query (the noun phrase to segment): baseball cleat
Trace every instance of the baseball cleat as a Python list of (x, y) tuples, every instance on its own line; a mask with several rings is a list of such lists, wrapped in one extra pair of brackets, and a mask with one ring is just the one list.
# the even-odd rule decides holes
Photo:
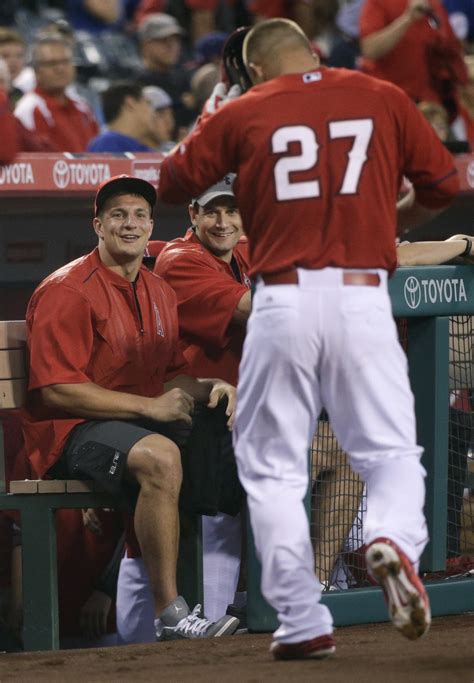
[(332, 634), (328, 634), (309, 640), (296, 643), (282, 643), (278, 641), (273, 641), (270, 647), (270, 651), (277, 660), (314, 659), (323, 659), (331, 656), (335, 654), (335, 642)]
[(410, 640), (414, 640), (426, 634), (429, 629), (431, 621), (431, 615), (428, 595), (411, 562), (402, 550), (392, 541), (386, 538), (377, 538), (369, 545), (366, 552), (366, 559), (368, 571), (372, 576), (382, 587), (387, 604), (390, 617), (395, 628)]

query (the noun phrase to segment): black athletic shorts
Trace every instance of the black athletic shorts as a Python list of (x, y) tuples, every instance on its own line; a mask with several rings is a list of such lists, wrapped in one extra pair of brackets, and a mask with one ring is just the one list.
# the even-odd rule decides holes
[(189, 430), (180, 423), (165, 423), (146, 421), (104, 420), (106, 421), (88, 421), (75, 427), (72, 431), (60, 458), (47, 473), (55, 479), (88, 479), (97, 482), (108, 492), (130, 507), (135, 507), (139, 491), (138, 483), (124, 477), (128, 453), (135, 444), (143, 438), (156, 433), (166, 436), (179, 445), (182, 440), (186, 438)]

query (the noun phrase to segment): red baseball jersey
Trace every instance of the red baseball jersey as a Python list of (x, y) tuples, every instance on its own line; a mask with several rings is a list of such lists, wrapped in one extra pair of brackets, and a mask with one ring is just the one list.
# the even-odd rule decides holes
[(181, 349), (190, 366), (190, 373), (196, 377), (218, 377), (236, 385), (245, 332), (244, 326), (232, 324), (232, 316), (241, 298), (249, 290), (247, 240), (238, 243), (233, 252), (240, 275), (241, 283), (237, 280), (230, 265), (215, 256), (203, 246), (191, 229), (184, 238), (178, 238), (168, 243), (157, 258), (154, 272), (162, 276), (175, 291), (177, 298)]
[(311, 72), (285, 75), (259, 85), (219, 110), (186, 138), (178, 150), (162, 162), (158, 194), (164, 201), (181, 202), (190, 196), (196, 196), (231, 170), (238, 173), (234, 189), (248, 239), (252, 274), (281, 271), (296, 266), (312, 269), (328, 267), (395, 269), (396, 202), (402, 176), (406, 175), (416, 187), (418, 201), (426, 207), (445, 207), (459, 191), (459, 183), (452, 157), (442, 145), (431, 127), (405, 94), (394, 85), (348, 70), (319, 68)]
[(165, 381), (178, 373), (187, 371), (187, 364), (178, 348), (178, 329), (176, 295), (162, 279), (142, 267), (136, 282), (132, 283), (103, 265), (96, 250), (90, 254), (64, 266), (43, 281), (33, 294), (27, 310), (28, 347), (30, 359), (29, 387), (24, 428), (26, 447), (35, 472), (42, 477), (60, 455), (69, 432), (84, 419), (72, 419), (45, 406), (38, 390), (49, 385), (93, 382), (104, 388), (149, 397), (163, 394)]
[[(392, 50), (377, 60), (363, 59), (362, 69), (375, 77), (387, 80), (398, 85), (415, 101), (426, 100), (442, 103), (442, 93), (435, 87), (433, 76), (436, 72), (436, 53), (443, 60), (441, 68), (445, 69), (450, 65), (452, 72), (446, 70), (444, 77), (452, 80), (454, 73), (463, 84), (467, 81), (467, 70), (462, 57), (462, 46), (453, 33), (446, 10), (440, 0), (431, 0), (431, 7), (437, 19), (437, 27), (433, 28), (433, 19), (427, 16), (421, 18), (413, 23)], [(365, 0), (361, 11), (360, 22), (360, 37), (364, 38), (385, 28), (403, 14), (408, 5), (408, 0)]]

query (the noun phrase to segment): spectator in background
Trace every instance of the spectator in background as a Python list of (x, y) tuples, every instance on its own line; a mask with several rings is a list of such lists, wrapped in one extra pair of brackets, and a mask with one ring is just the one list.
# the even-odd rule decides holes
[(336, 25), (338, 32), (336, 35), (330, 50), (327, 62), (328, 66), (334, 67), (356, 69), (358, 59), (360, 55), (359, 42), (359, 20), (360, 14), (364, 0), (347, 0), (341, 3), (336, 18)]
[(363, 70), (372, 75), (392, 82), (399, 86), (415, 101), (427, 100), (442, 104), (448, 112), (451, 122), (458, 114), (458, 88), (467, 82), (467, 73), (463, 58), (462, 47), (452, 31), (447, 13), (440, 0), (367, 0), (363, 6), (360, 20), (361, 50), (364, 59), (362, 64)]
[(168, 152), (176, 145), (176, 141), (172, 139), (175, 126), (175, 122), (171, 98), (164, 90), (156, 86), (147, 86), (143, 88), (143, 94), (154, 111), (152, 132), (144, 138), (146, 143), (152, 148), (164, 153)]
[(76, 30), (81, 30), (86, 31), (92, 34), (99, 34), (104, 31), (109, 30), (120, 30), (126, 22), (128, 6), (137, 3), (130, 0), (66, 0), (65, 7), (68, 20)]
[(318, 16), (319, 12), (335, 6), (334, 0), (247, 0), (245, 4), (253, 15), (254, 22), (257, 22), (264, 19), (280, 17), (291, 18), (298, 23), (310, 40), (314, 37), (316, 30)]
[(20, 149), (20, 141), (17, 123), (11, 111), (11, 107), (8, 94), (10, 85), (10, 76), (7, 64), (5, 60), (0, 58), (0, 165), (5, 165), (11, 163)]
[(449, 15), (449, 20), (454, 33), (458, 39), (464, 43), (468, 52), (474, 52), (474, 2), (471, 0), (443, 0), (443, 3)]
[(191, 79), (191, 90), (194, 100), (196, 108), (200, 112), (203, 108), (205, 103), (211, 95), (215, 86), (216, 86), (220, 79), (220, 69), (214, 64), (205, 64), (194, 73)]
[(111, 85), (102, 95), (103, 111), (107, 128), (88, 143), (87, 152), (146, 152), (153, 151), (153, 146), (149, 144), (150, 138), (154, 140), (154, 112), (148, 100), (144, 95), (142, 85), (135, 83), (123, 81)]
[(196, 115), (190, 91), (190, 77), (188, 72), (178, 67), (181, 53), (181, 42), (184, 31), (175, 18), (167, 14), (161, 13), (156, 13), (148, 16), (139, 27), (138, 34), (143, 62), (143, 71), (138, 76), (139, 81), (146, 85), (155, 85), (166, 91), (172, 97), (174, 113), (178, 130), (181, 128), (186, 130)]
[(7, 63), (1, 56), (0, 59), (0, 90), (7, 94), (8, 99), (9, 97), (11, 83), (11, 79), (10, 74)]
[(220, 66), (222, 50), (226, 41), (228, 34), (220, 31), (214, 31), (204, 35), (195, 42), (195, 56), (198, 67), (209, 62)]
[(47, 35), (39, 39), (33, 48), (33, 64), (37, 81), (37, 85), (34, 91), (25, 95), (19, 100), (14, 113), (27, 129), (45, 137), (55, 151), (84, 152), (89, 142), (98, 132), (98, 125), (89, 107), (84, 100), (66, 95), (66, 89), (74, 81), (75, 73), (71, 46), (60, 36)]
[(12, 85), (10, 92), (11, 101), (15, 104), (23, 94), (34, 89), (36, 82), (33, 69), (26, 65), (26, 45), (24, 40), (20, 34), (13, 28), (0, 27), (0, 55), (7, 63), (11, 77)]

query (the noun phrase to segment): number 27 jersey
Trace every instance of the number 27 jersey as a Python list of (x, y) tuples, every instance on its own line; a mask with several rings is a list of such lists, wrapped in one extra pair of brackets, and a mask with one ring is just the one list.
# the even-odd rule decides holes
[(251, 274), (275, 272), (296, 266), (313, 269), (330, 266), (348, 268), (382, 268), (392, 271), (396, 266), (395, 240), (397, 196), (403, 174), (414, 184), (419, 203), (428, 208), (439, 208), (449, 204), (459, 189), (457, 174), (451, 157), (430, 126), (407, 96), (394, 85), (351, 71), (321, 68), (312, 72), (284, 75), (252, 88), (249, 92), (223, 107), (185, 140), (180, 150), (163, 162), (159, 193), (165, 201), (176, 201), (183, 192), (195, 196), (230, 170), (239, 174), (234, 188), (249, 243)]

